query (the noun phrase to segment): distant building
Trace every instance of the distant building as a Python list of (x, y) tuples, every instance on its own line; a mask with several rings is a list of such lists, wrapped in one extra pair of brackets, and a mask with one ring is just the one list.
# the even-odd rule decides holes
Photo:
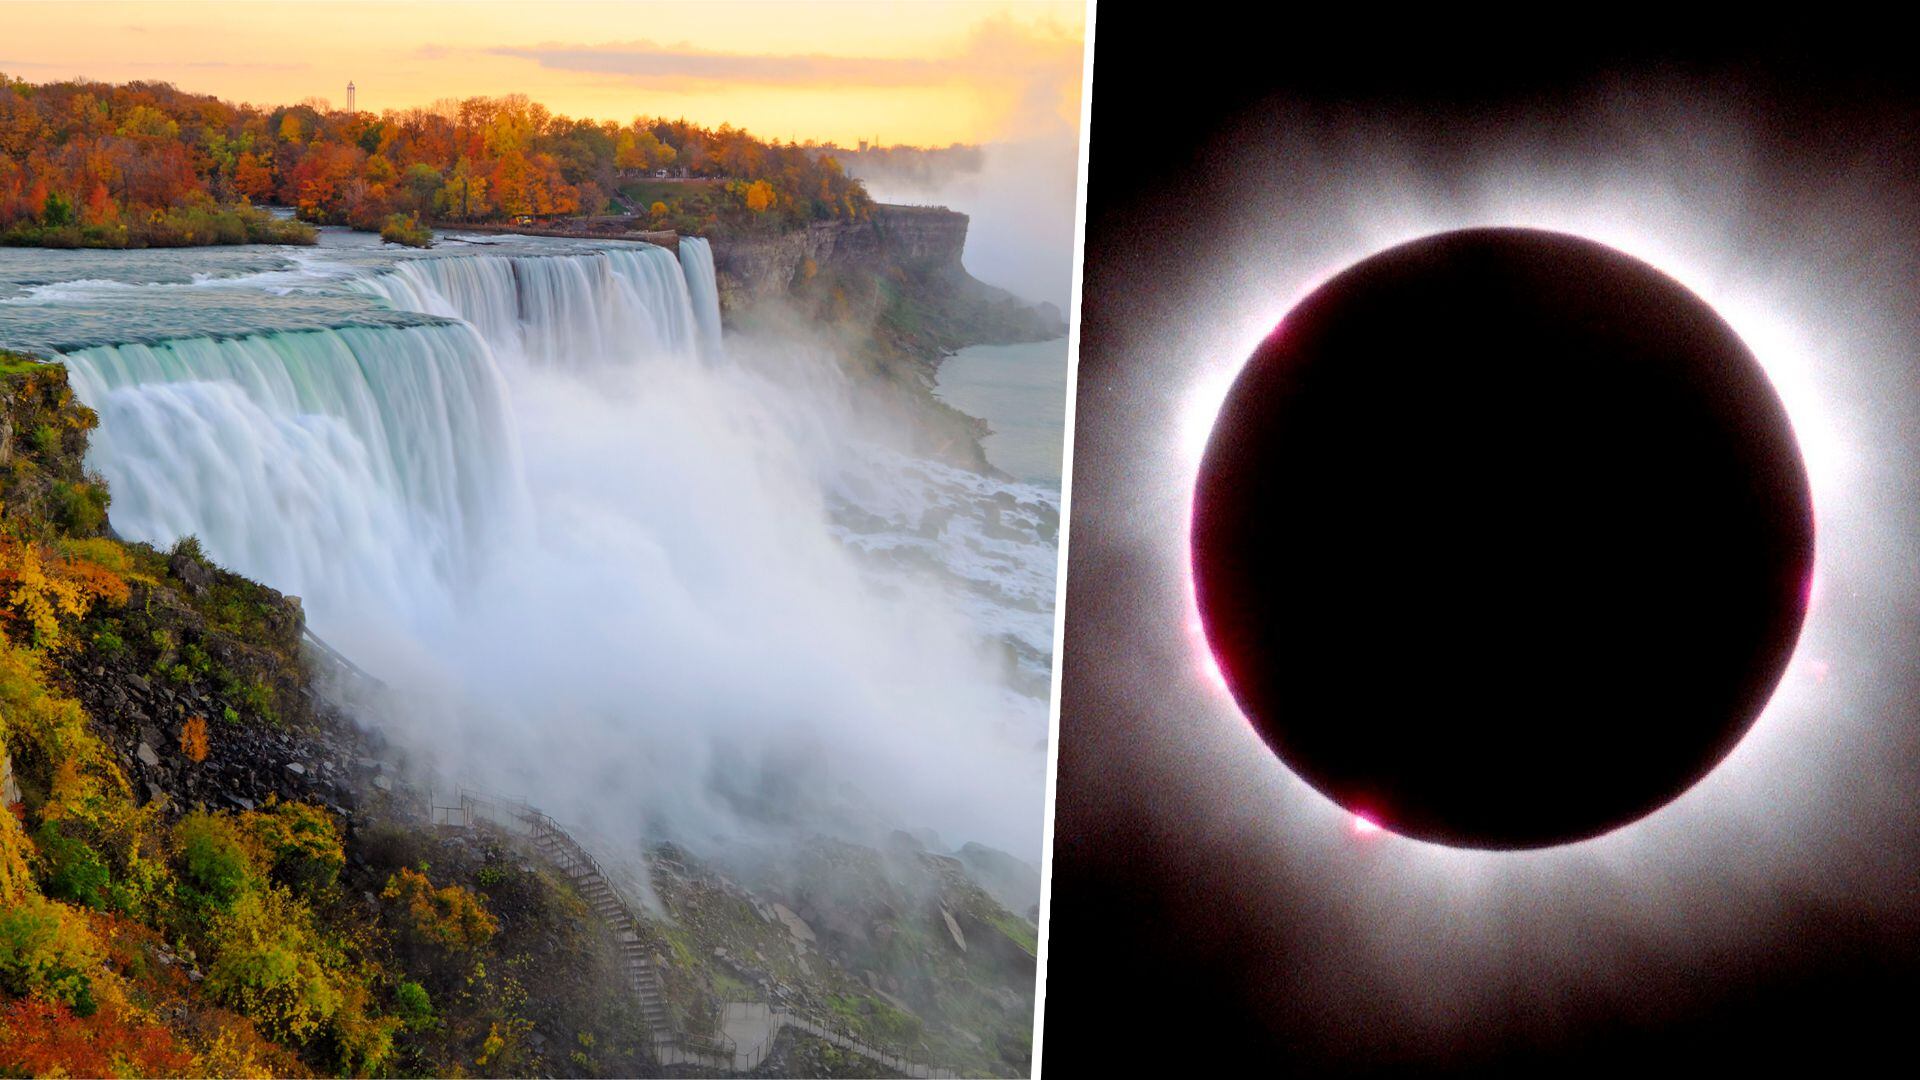
[(347, 85), (346, 96), (346, 109), (349, 113), (356, 111), (356, 89), (354, 84), (351, 80)]

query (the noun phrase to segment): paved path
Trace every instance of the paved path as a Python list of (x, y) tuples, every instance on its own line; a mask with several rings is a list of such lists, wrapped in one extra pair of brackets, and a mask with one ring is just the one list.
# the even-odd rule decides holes
[(867, 1044), (821, 1015), (759, 1002), (729, 1002), (719, 1011), (719, 1038), (705, 1038), (673, 1028), (656, 959), (644, 948), (634, 910), (594, 857), (552, 818), (520, 799), (461, 789), (457, 803), (432, 806), (435, 823), (468, 827), (483, 821), (530, 840), (539, 853), (563, 872), (597, 915), (613, 928), (628, 966), (629, 988), (638, 1000), (649, 1031), (656, 1060), (663, 1065), (694, 1065), (723, 1072), (748, 1073), (766, 1061), (780, 1027), (794, 1027), (916, 1080), (938, 1080), (955, 1076), (954, 1072)]

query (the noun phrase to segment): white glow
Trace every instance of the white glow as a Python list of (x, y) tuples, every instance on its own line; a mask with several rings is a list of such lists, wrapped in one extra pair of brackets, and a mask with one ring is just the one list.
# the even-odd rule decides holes
[[(1472, 227), (1513, 226), (1545, 229), (1585, 236), (1648, 262), (1692, 290), (1726, 319), (1756, 357), (1785, 406), (1808, 471), (1819, 523), (1847, 512), (1857, 456), (1841, 433), (1832, 378), (1835, 359), (1795, 326), (1774, 298), (1730, 271), (1722, 254), (1683, 222), (1644, 216), (1659, 201), (1627, 198), (1603, 206), (1595, 199), (1558, 200), (1535, 197), (1501, 199), (1474, 212), (1417, 214), (1404, 207), (1397, 221), (1353, 237), (1347, 251), (1323, 264), (1303, 268), (1293, 284), (1269, 278), (1266, 289), (1292, 297), (1285, 305), (1222, 320), (1185, 377), (1175, 445), (1189, 495), (1214, 419), (1245, 362), (1292, 307), (1335, 273), (1380, 250), (1436, 233)], [(1529, 852), (1486, 852), (1450, 848), (1386, 833), (1415, 860), (1433, 862), (1469, 879), (1523, 863), (1554, 863), (1581, 851), (1609, 851), (1636, 841), (1666, 810), (1610, 834), (1575, 845)], [(1740, 748), (1716, 773), (1722, 773), (1761, 747), (1772, 750), (1781, 726), (1779, 713), (1798, 714), (1811, 707), (1810, 693), (1825, 682), (1824, 665), (1815, 678), (1786, 678)], [(1267, 757), (1319, 806), (1311, 812), (1327, 828), (1337, 827), (1349, 814)], [(1226, 685), (1203, 633), (1194, 637), (1195, 667), (1209, 684)], [(1801, 636), (1801, 648), (1826, 636), (1811, 610)], [(1824, 576), (1830, 555), (1824, 542), (1817, 553), (1816, 576)], [(1191, 595), (1191, 553), (1184, 535), (1180, 547)]]
[[(1544, 138), (1539, 115), (1492, 118), (1468, 136), (1258, 106), (1221, 133), (1193, 178), (1196, 198), (1169, 213), (1203, 258), (1168, 250), (1171, 270), (1139, 273), (1127, 285), (1153, 291), (1162, 319), (1122, 321), (1099, 357), (1101, 408), (1082, 428), (1159, 419), (1111, 460), (1078, 460), (1096, 496), (1075, 505), (1077, 548), (1124, 554), (1130, 603), (1106, 613), (1071, 601), (1067, 621), (1104, 648), (1170, 652), (1171, 666), (1109, 664), (1097, 698), (1105, 708), (1135, 707), (1128, 745), (1106, 755), (1160, 821), (1179, 822), (1179, 842), (1156, 849), (1197, 887), (1231, 892), (1253, 925), (1286, 923), (1288, 951), (1249, 941), (1249, 960), (1285, 968), (1289, 987), (1313, 998), (1298, 1017), (1338, 1017), (1338, 1037), (1369, 1024), (1406, 1046), (1441, 1044), (1524, 998), (1543, 1010), (1525, 1037), (1544, 1036), (1555, 1006), (1576, 994), (1614, 994), (1622, 1006), (1652, 984), (1681, 999), (1693, 992), (1687, 965), (1776, 949), (1806, 912), (1834, 909), (1868, 920), (1911, 906), (1912, 734), (1889, 694), (1911, 679), (1911, 630), (1920, 611), (1914, 568), (1914, 459), (1920, 452), (1911, 399), (1920, 328), (1912, 298), (1920, 238), (1910, 230), (1910, 180), (1859, 156), (1851, 172), (1833, 169), (1838, 143), (1816, 150), (1751, 146), (1752, 104), (1712, 84), (1626, 88), (1553, 118), (1556, 135)], [(1371, 831), (1285, 768), (1214, 680), (1204, 634), (1196, 633), (1189, 539), (1194, 478), (1217, 410), (1246, 359), (1300, 299), (1329, 275), (1392, 245), (1457, 228), (1507, 225), (1557, 230), (1603, 242), (1662, 269), (1719, 311), (1758, 358), (1787, 410), (1808, 470), (1816, 509), (1816, 568), (1798, 648), (1764, 713), (1728, 758), (1680, 798), (1636, 823), (1584, 843), (1526, 852), (1473, 852)]]

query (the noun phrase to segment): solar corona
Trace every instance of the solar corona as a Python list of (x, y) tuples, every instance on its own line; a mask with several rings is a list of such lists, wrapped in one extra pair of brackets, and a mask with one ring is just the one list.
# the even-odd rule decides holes
[(1207, 643), (1240, 710), (1290, 770), (1372, 828), (1453, 847), (1511, 849), (1551, 847), (1600, 835), (1657, 811), (1713, 769), (1760, 715), (1791, 658), (1805, 613), (1814, 561), (1814, 512), (1809, 479), (1785, 407), (1745, 342), (1709, 304), (1651, 264), (1589, 239), (1541, 229), (1475, 228), (1429, 235), (1361, 259), (1299, 301), (1243, 367), (1216, 418), (1194, 486), (1191, 546), (1194, 589)]

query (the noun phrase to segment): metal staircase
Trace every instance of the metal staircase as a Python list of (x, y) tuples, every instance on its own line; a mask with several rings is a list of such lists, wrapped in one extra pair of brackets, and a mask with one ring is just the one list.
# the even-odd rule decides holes
[(775, 1007), (760, 1003), (727, 1003), (715, 1028), (720, 1030), (728, 1017), (755, 1014), (766, 1034), (745, 1048), (723, 1033), (713, 1038), (675, 1029), (666, 1001), (658, 959), (647, 950), (635, 912), (596, 859), (554, 819), (521, 799), (461, 787), (457, 803), (431, 806), (435, 824), (469, 827), (481, 821), (531, 841), (532, 848), (563, 873), (597, 916), (613, 929), (627, 966), (628, 986), (638, 1002), (656, 1061), (662, 1065), (692, 1065), (721, 1072), (746, 1073), (760, 1066), (769, 1055), (780, 1027), (793, 1027), (917, 1080), (939, 1080), (956, 1076), (953, 1071), (934, 1066), (923, 1056), (908, 1056), (871, 1046), (818, 1014), (791, 1007)]

